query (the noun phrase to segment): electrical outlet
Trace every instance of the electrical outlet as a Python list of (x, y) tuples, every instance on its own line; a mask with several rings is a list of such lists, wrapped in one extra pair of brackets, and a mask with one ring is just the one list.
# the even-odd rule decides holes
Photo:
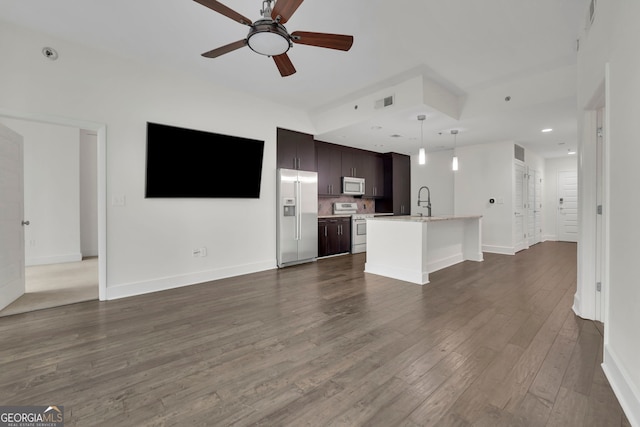
[(207, 256), (207, 248), (205, 247), (201, 247), (199, 248), (194, 248), (192, 251), (192, 256), (195, 257), (203, 257)]

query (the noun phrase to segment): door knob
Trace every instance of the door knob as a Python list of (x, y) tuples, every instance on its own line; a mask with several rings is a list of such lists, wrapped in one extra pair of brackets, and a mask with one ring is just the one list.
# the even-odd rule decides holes
[(25, 225), (30, 225), (30, 221), (26, 220), (28, 221), (24, 221), (24, 220), (20, 223), (24, 226)]

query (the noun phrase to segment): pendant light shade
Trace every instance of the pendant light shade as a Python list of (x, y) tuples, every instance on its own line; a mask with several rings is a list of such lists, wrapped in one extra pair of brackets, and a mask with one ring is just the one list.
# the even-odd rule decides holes
[(452, 170), (454, 171), (458, 171), (458, 159), (456, 153), (456, 145), (458, 130), (454, 129), (450, 131), (452, 135), (454, 135), (453, 157), (452, 162)]
[(426, 153), (424, 148), (420, 148), (419, 150), (418, 157), (418, 163), (421, 165), (425, 165), (426, 163)]
[(419, 149), (418, 158), (418, 164), (421, 165), (425, 165), (426, 163), (426, 151), (424, 146), (423, 131), (424, 120), (426, 119), (426, 115), (418, 115), (417, 118), (420, 121), (421, 125), (421, 148)]

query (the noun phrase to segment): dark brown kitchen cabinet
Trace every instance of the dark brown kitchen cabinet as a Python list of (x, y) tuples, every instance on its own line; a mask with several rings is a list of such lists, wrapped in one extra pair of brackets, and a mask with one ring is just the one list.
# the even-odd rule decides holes
[(366, 178), (367, 168), (367, 163), (365, 158), (366, 152), (362, 150), (347, 148), (345, 147), (341, 153), (341, 164), (342, 176), (364, 178)]
[(277, 128), (277, 167), (281, 168), (311, 171), (316, 171), (316, 156), (315, 143), (312, 135), (281, 128)]
[(341, 184), (341, 150), (334, 145), (317, 141), (316, 144), (316, 154), (318, 177), (318, 196), (338, 196), (342, 193)]
[(365, 179), (365, 198), (384, 198), (386, 193), (384, 163), (383, 154), (322, 142), (316, 140), (316, 154), (318, 178), (318, 195), (326, 197), (342, 195), (342, 177), (356, 177)]
[(385, 196), (376, 202), (376, 211), (381, 212), (392, 212), (396, 215), (409, 215), (411, 211), (410, 183), (411, 177), (411, 161), (409, 156), (393, 153), (387, 153), (383, 156), (384, 160), (384, 180)]
[(381, 198), (385, 196), (384, 185), (384, 161), (382, 156), (376, 153), (371, 153), (363, 151), (361, 155), (361, 161), (363, 172), (363, 177), (365, 180), (365, 197), (376, 198)]
[(351, 248), (351, 219), (348, 217), (342, 218), (318, 219), (318, 256), (320, 257), (350, 252)]

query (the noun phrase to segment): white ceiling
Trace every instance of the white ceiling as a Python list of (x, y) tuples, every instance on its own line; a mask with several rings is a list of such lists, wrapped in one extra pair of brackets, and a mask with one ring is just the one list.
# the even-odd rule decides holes
[[(418, 73), (460, 97), (461, 113), (459, 118), (452, 118), (425, 104), (400, 111), (392, 109), (375, 119), (353, 124), (318, 136), (323, 140), (380, 151), (414, 152), (418, 149), (420, 130), (417, 114), (429, 114), (424, 126), (424, 140), (429, 150), (449, 148), (453, 142), (449, 129), (460, 129), (457, 145), (502, 141), (514, 141), (546, 157), (566, 155), (568, 148), (575, 148), (577, 139), (575, 66), (576, 60), (576, 43), (584, 18), (586, 0), (349, 0), (306, 0), (286, 25), (289, 31), (303, 30), (354, 35), (354, 44), (349, 53), (295, 44), (288, 54), (298, 72), (283, 79), (272, 60), (244, 48), (215, 59), (202, 58), (201, 53), (246, 37), (248, 28), (190, 0), (27, 0), (3, 0), (0, 4), (0, 19), (123, 56), (132, 57), (162, 67), (183, 69), (219, 84), (275, 100), (314, 113), (381, 87), (400, 76)], [(252, 20), (260, 18), (261, 0), (222, 0), (226, 5)], [(544, 135), (539, 130), (552, 127), (555, 131)]]

